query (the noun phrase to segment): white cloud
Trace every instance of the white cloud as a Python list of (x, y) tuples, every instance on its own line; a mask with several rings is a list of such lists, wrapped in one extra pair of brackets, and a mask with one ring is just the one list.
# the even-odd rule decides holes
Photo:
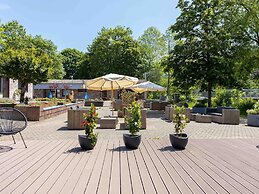
[(0, 10), (9, 10), (11, 7), (10, 6), (6, 4), (0, 3)]

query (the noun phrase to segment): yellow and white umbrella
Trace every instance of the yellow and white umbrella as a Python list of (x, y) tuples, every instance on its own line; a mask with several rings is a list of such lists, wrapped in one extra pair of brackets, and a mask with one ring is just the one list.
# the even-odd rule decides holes
[[(87, 80), (85, 84), (87, 89), (90, 90), (102, 90), (100, 91), (107, 90), (111, 90), (112, 92), (112, 107), (113, 105), (113, 91), (116, 90), (129, 87), (136, 84), (138, 82), (138, 78), (123, 75), (115, 74), (108, 74), (91, 80)], [(112, 112), (113, 114), (113, 111)]]
[(131, 86), (132, 87), (128, 87), (128, 88), (133, 90), (134, 92), (141, 93), (149, 91), (166, 91), (166, 88), (165, 88), (161, 86), (156, 84), (149, 81), (141, 83)]

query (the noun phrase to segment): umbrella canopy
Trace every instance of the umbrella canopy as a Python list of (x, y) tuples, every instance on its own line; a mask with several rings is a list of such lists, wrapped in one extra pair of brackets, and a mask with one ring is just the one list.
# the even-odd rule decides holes
[(107, 75), (90, 80), (86, 81), (86, 88), (89, 90), (111, 90), (112, 92), (112, 96), (111, 94), (112, 100), (112, 115), (113, 113), (113, 105), (114, 107), (113, 100), (113, 90), (116, 90), (132, 86), (138, 82), (138, 78), (123, 75), (115, 74), (107, 74)]
[(146, 82), (145, 82), (138, 84), (134, 85), (128, 88), (138, 93), (142, 93), (148, 91), (166, 91), (166, 88), (165, 88), (161, 86), (156, 84), (149, 81)]
[(89, 90), (115, 90), (132, 86), (138, 82), (138, 78), (123, 75), (113, 74), (107, 74), (107, 75), (90, 80), (86, 81), (86, 88)]

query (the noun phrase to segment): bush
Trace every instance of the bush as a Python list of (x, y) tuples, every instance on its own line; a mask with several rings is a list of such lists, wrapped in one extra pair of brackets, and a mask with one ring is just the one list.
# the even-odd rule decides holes
[(253, 109), (251, 109), (247, 110), (247, 113), (250, 114), (259, 114), (259, 100), (253, 105)]
[(241, 100), (240, 100), (238, 104), (235, 105), (235, 109), (236, 108), (240, 110), (240, 114), (243, 115), (247, 115), (247, 111), (248, 109), (252, 109), (255, 103), (255, 101), (251, 98), (245, 98)]
[(193, 107), (207, 107), (207, 102), (209, 101), (205, 98), (201, 100), (197, 100), (197, 101)]
[(212, 105), (213, 107), (222, 106), (231, 106), (232, 102), (231, 101), (232, 95), (232, 91), (229, 91), (224, 88), (220, 87), (216, 89), (215, 93), (216, 93), (214, 98), (212, 98)]
[(5, 98), (1, 98), (0, 101), (0, 103), (15, 103), (15, 100)]

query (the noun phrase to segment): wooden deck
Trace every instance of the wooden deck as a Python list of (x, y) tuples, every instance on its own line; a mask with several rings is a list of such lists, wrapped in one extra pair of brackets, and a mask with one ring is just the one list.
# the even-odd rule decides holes
[(60, 193), (73, 193), (77, 194), (84, 193), (109, 193), (113, 194), (120, 193), (131, 193), (138, 194), (145, 193), (149, 194), (156, 193), (162, 194), (167, 193), (237, 193), (242, 193), (247, 194), (252, 193), (259, 194), (259, 148), (255, 147), (259, 144), (259, 139), (221, 139), (199, 140), (191, 139), (186, 150), (182, 151), (174, 150), (170, 145), (168, 139), (151, 139), (147, 140), (143, 140), (139, 149), (134, 151), (126, 150), (121, 140), (99, 140), (94, 150), (87, 152), (82, 152), (78, 145), (77, 140), (61, 140), (45, 141), (35, 140), (27, 141), (28, 147), (26, 150), (20, 141), (15, 146), (10, 142), (1, 142), (1, 145), (9, 145), (15, 149), (7, 152), (0, 153), (0, 193), (6, 194), (7, 193), (51, 193), (55, 194)]

